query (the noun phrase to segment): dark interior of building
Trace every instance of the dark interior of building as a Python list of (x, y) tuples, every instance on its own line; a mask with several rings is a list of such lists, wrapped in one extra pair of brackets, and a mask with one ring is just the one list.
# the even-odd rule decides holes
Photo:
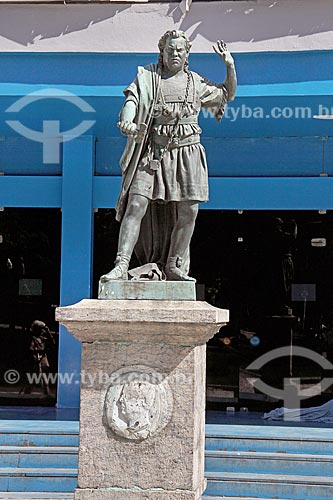
[[(56, 401), (56, 379), (46, 387), (42, 380), (36, 379), (36, 383), (32, 384), (26, 379), (26, 373), (39, 374), (40, 370), (52, 373), (57, 373), (58, 343), (58, 326), (54, 318), (54, 311), (59, 303), (61, 218), (60, 209), (5, 208), (0, 213), (0, 328), (1, 339), (0, 360), (0, 405), (54, 405)], [(46, 332), (41, 332), (41, 336), (45, 335), (41, 350), (37, 349), (39, 333), (31, 328), (32, 324), (36, 320), (48, 326)]]
[[(299, 378), (302, 387), (311, 387), (330, 375), (327, 366), (323, 368), (315, 359), (300, 357), (295, 346), (307, 348), (329, 361), (333, 362), (333, 286), (331, 277), (333, 269), (333, 213), (322, 211), (244, 211), (200, 210), (191, 247), (191, 275), (197, 278), (199, 297), (218, 307), (230, 309), (230, 323), (221, 329), (209, 343), (207, 351), (207, 407), (212, 410), (260, 412), (272, 410), (283, 403), (280, 399), (264, 393), (255, 386), (258, 377), (271, 387), (283, 389), (286, 378)], [(36, 404), (54, 405), (56, 400), (56, 383), (47, 388), (41, 383), (28, 392), (23, 374), (19, 382), (10, 384), (4, 382), (4, 372), (13, 368), (22, 375), (33, 362), (31, 352), (31, 325), (34, 320), (44, 321), (52, 335), (46, 342), (48, 351), (49, 371), (56, 372), (57, 361), (58, 327), (54, 320), (54, 310), (59, 302), (61, 212), (54, 209), (7, 209), (0, 211), (0, 325), (2, 348), (0, 352), (0, 404)], [(114, 210), (99, 210), (95, 215), (94, 278), (94, 296), (97, 297), (98, 277), (109, 270), (115, 257), (119, 225), (114, 218)], [(327, 386), (322, 392), (302, 401), (302, 406), (313, 406), (331, 400), (331, 389)], [(249, 366), (264, 354), (281, 347), (286, 347), (281, 356), (270, 360), (256, 370)]]

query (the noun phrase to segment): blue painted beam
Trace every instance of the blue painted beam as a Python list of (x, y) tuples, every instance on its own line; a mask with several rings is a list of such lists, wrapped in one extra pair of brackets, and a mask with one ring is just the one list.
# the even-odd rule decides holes
[(61, 177), (37, 176), (0, 176), (0, 206), (7, 207), (23, 207), (60, 208), (62, 201), (62, 193), (61, 191), (62, 181)]
[[(250, 210), (306, 210), (333, 209), (333, 177), (315, 177), (281, 178), (254, 177), (250, 178), (220, 177), (209, 177), (210, 191), (210, 202), (200, 204), (200, 209), (216, 209), (235, 210), (239, 209)], [(94, 189), (93, 200), (94, 208), (114, 208), (120, 188), (121, 177), (99, 176), (94, 178)]]
[(333, 177), (300, 177), (298, 178), (210, 178), (210, 200), (207, 204), (202, 204), (201, 207), (207, 209), (224, 209), (271, 210), (306, 210), (333, 209)]
[[(80, 84), (57, 84), (53, 87), (51, 84), (39, 83), (30, 84), (20, 83), (5, 83), (3, 81), (0, 85), (0, 96), (23, 96), (40, 91), (47, 90), (50, 97), (56, 97), (61, 99), (62, 91), (70, 92), (77, 96), (120, 97), (124, 97), (123, 90), (129, 82), (124, 82), (124, 85), (102, 84), (98, 85)], [(237, 97), (265, 97), (302, 96), (330, 96), (333, 92), (333, 80), (304, 80), (306, 81), (271, 83), (265, 83), (239, 84), (237, 88)]]
[[(69, 142), (65, 142), (63, 146), (63, 177), (62, 200), (62, 231), (60, 301), (61, 306), (72, 304), (84, 298), (90, 298), (92, 291), (92, 257), (93, 235), (93, 217), (92, 194), (94, 163), (93, 159), (94, 141), (92, 137), (87, 136), (77, 138)], [(60, 331), (59, 354), (58, 407), (79, 407), (81, 344), (67, 331), (65, 327), (61, 326)], [(66, 381), (61, 379), (66, 373), (70, 378)]]

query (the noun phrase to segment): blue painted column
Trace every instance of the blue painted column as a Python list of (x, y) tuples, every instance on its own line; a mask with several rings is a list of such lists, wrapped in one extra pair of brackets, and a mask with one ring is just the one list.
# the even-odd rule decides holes
[[(82, 136), (63, 144), (63, 172), (62, 195), (62, 226), (61, 261), (60, 304), (63, 306), (72, 304), (84, 298), (90, 298), (92, 291), (92, 259), (93, 237), (93, 209), (92, 202), (94, 166), (94, 141), (92, 136)], [(58, 399), (57, 406), (62, 408), (79, 407), (80, 395), (80, 379), (81, 345), (64, 327), (60, 326), (59, 358)]]

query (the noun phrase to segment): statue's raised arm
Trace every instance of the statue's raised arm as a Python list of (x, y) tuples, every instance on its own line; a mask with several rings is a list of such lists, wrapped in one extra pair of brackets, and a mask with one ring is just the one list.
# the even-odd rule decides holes
[(227, 74), (225, 80), (222, 84), (226, 87), (228, 94), (228, 101), (233, 101), (236, 93), (237, 84), (237, 80), (234, 62), (233, 58), (227, 47), (226, 43), (222, 40), (218, 40), (215, 47), (213, 44), (213, 49), (215, 52), (222, 60), (226, 64)]

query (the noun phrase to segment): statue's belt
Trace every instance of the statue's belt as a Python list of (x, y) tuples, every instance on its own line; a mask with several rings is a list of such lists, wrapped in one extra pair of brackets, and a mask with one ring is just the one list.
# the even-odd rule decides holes
[[(192, 145), (199, 143), (200, 143), (200, 135), (198, 134), (193, 134), (193, 135), (186, 137), (183, 138), (175, 137), (173, 141), (170, 145), (168, 149), (173, 149), (185, 146)], [(169, 139), (169, 137), (165, 136), (160, 136), (156, 134), (154, 134), (152, 138), (152, 143), (155, 144), (165, 147), (168, 143)]]
[[(178, 123), (178, 117), (172, 118), (169, 116), (165, 116), (161, 114), (161, 115), (155, 117), (153, 123), (154, 127), (162, 125), (174, 125)], [(198, 125), (198, 122), (197, 117), (192, 115), (192, 116), (185, 117), (181, 117), (181, 118), (178, 125), (186, 125), (184, 124)]]

